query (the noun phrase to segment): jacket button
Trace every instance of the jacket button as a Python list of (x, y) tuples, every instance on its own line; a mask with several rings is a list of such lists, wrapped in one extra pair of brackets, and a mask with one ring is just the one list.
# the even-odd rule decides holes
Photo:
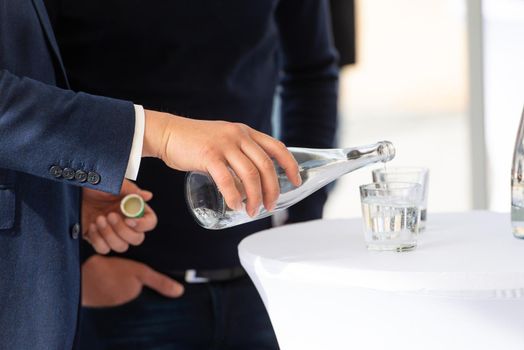
[(71, 229), (71, 237), (74, 239), (78, 239), (80, 234), (80, 225), (77, 223), (73, 225)]
[(85, 171), (79, 170), (75, 172), (75, 178), (77, 181), (82, 183), (86, 181), (88, 176), (88, 175)]
[(90, 184), (95, 185), (99, 183), (101, 179), (99, 174), (95, 172), (89, 172), (88, 175), (87, 180)]
[(75, 176), (75, 170), (71, 168), (64, 168), (62, 173), (62, 177), (68, 180), (72, 180)]
[(62, 175), (63, 170), (62, 169), (60, 166), (54, 165), (49, 169), (49, 173), (54, 177), (56, 178), (60, 178)]

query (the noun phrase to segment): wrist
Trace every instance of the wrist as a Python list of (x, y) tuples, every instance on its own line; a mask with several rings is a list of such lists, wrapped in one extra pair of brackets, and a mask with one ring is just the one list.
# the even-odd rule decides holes
[(168, 115), (165, 113), (149, 110), (145, 110), (145, 120), (144, 135), (142, 155), (144, 157), (153, 157), (162, 159), (162, 156), (165, 142), (165, 136), (169, 119)]

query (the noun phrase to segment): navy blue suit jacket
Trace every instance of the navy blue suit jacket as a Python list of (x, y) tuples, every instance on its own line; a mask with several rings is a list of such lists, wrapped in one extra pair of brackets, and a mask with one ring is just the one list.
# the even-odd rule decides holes
[(120, 190), (127, 165), (134, 131), (134, 105), (129, 102), (69, 91), (57, 46), (43, 4), (41, 0), (0, 0), (0, 349), (19, 350), (39, 349), (60, 350), (73, 348), (78, 313), (80, 272), (79, 265), (79, 235), (80, 185), (116, 194)]

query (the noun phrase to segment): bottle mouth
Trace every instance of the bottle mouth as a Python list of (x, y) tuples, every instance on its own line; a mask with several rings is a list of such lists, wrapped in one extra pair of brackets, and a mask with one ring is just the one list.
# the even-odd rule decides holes
[(377, 151), (382, 158), (382, 162), (386, 162), (390, 161), (394, 158), (396, 153), (395, 148), (391, 142), (387, 141), (380, 141), (379, 144)]

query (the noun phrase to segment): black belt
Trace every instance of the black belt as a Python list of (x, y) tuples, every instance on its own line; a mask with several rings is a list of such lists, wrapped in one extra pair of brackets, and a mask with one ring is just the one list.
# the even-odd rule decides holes
[(233, 268), (222, 269), (206, 270), (197, 270), (193, 269), (185, 270), (173, 271), (169, 271), (163, 272), (177, 280), (183, 280), (187, 283), (193, 284), (194, 283), (220, 282), (233, 280), (239, 278), (246, 276), (245, 270), (241, 267), (235, 267)]

